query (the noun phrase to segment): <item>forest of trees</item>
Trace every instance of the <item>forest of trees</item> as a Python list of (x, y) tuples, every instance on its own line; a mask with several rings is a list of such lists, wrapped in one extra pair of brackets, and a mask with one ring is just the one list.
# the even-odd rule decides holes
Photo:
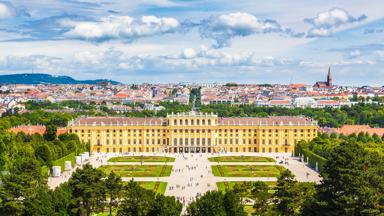
[(130, 216), (148, 216), (152, 215), (165, 216), (179, 216), (181, 212), (182, 206), (174, 197), (167, 197), (142, 188), (135, 182), (131, 181), (127, 183), (123, 183), (120, 177), (111, 172), (109, 175), (105, 175), (103, 171), (94, 168), (90, 165), (86, 165), (81, 169), (77, 169), (72, 175), (68, 182), (62, 184), (53, 190), (49, 189), (46, 184), (46, 179), (42, 176), (33, 160), (26, 158), (19, 161), (17, 165), (9, 174), (2, 177), (3, 186), (0, 189), (0, 215), (16, 215), (35, 216), (50, 215), (54, 216), (79, 215), (84, 215), (89, 216), (95, 213), (109, 213), (109, 215)]
[(7, 171), (16, 166), (17, 162), (26, 158), (33, 160), (36, 165), (40, 167), (52, 167), (52, 162), (71, 153), (79, 154), (87, 150), (88, 146), (85, 144), (81, 143), (77, 135), (65, 133), (56, 137), (56, 130), (55, 126), (48, 126), (45, 134), (42, 137), (40, 134), (28, 135), (22, 132), (15, 134), (4, 130), (0, 130), (0, 171)]

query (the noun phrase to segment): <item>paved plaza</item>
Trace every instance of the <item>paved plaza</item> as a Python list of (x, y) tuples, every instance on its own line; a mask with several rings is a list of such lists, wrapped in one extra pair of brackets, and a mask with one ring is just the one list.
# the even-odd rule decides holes
[[(154, 156), (162, 156), (175, 157), (175, 162), (107, 162), (111, 157), (123, 156), (116, 154), (93, 154), (88, 161), (93, 167), (97, 168), (103, 165), (173, 165), (171, 175), (167, 177), (123, 177), (122, 181), (128, 181), (132, 179), (136, 181), (159, 181), (168, 183), (165, 195), (174, 196), (180, 200), (185, 205), (192, 201), (196, 196), (201, 195), (208, 191), (217, 189), (216, 182), (235, 181), (276, 181), (276, 177), (217, 177), (212, 174), (211, 165), (281, 165), (287, 168), (295, 175), (297, 180), (301, 182), (314, 182), (319, 183), (321, 179), (317, 173), (296, 158), (291, 157), (290, 154), (261, 154), (255, 153), (233, 154), (235, 153), (227, 154), (154, 154), (144, 153), (135, 155)], [(227, 156), (242, 156), (261, 156), (274, 158), (277, 162), (212, 162), (208, 161), (208, 157)], [(63, 172), (61, 177), (50, 177), (48, 183), (50, 188), (55, 188), (60, 184), (68, 180), (74, 170), (81, 166), (77, 166), (71, 171)], [(133, 156), (133, 154), (124, 154), (124, 156)], [(281, 160), (285, 163), (280, 164)]]

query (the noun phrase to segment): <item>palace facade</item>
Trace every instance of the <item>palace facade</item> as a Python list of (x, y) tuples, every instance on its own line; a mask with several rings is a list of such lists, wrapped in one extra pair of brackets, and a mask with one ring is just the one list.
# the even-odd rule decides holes
[(215, 114), (201, 113), (192, 111), (188, 113), (169, 114), (164, 118), (160, 117), (152, 118), (110, 117), (79, 117), (68, 125), (69, 132), (77, 134), (82, 142), (90, 143), (92, 152), (114, 152), (119, 153), (140, 152), (196, 153), (227, 152), (258, 152), (263, 153), (288, 152), (292, 152), (296, 143), (301, 140), (310, 140), (316, 137), (318, 132), (318, 127), (317, 122), (309, 118), (303, 117), (245, 117), (225, 118), (219, 117)]

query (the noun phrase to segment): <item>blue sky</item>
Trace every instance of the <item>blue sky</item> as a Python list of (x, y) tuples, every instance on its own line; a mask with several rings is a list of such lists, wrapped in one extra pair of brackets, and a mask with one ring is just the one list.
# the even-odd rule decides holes
[(209, 82), (270, 83), (312, 83), (325, 78), (328, 66), (332, 67), (335, 83), (342, 85), (369, 85), (380, 86), (384, 85), (384, 2), (380, 0), (294, 0), (290, 1), (282, 0), (235, 0), (144, 0), (140, 1), (128, 0), (18, 0), (8, 1), (0, 0), (0, 74), (35, 72), (47, 73), (57, 75), (67, 75), (80, 79), (108, 78), (127, 83)]

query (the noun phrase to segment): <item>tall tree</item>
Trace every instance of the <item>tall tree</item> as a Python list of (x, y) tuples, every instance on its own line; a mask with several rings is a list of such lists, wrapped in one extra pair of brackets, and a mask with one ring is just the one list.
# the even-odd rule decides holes
[(384, 212), (384, 157), (374, 152), (368, 152), (356, 143), (348, 143), (344, 142), (330, 152), (327, 162), (321, 173), (322, 181), (318, 188), (318, 194), (315, 202), (311, 207), (306, 209), (306, 212), (315, 215), (378, 215)]
[(296, 183), (297, 182), (294, 178), (294, 175), (288, 170), (284, 170), (286, 171), (283, 171), (278, 179), (276, 187), (276, 191), (274, 195), (275, 197), (274, 201), (276, 205), (277, 210), (283, 215), (292, 215), (294, 212), (293, 208), (290, 206), (293, 202), (293, 198), (291, 193), (292, 189)]
[(187, 215), (192, 216), (202, 216), (200, 215), (209, 216), (224, 216), (229, 215), (238, 216), (242, 216), (246, 215), (245, 210), (244, 212), (244, 207), (241, 202), (239, 195), (231, 191), (227, 192), (225, 195), (218, 191), (209, 191), (195, 201), (190, 204), (187, 208)]
[(52, 141), (56, 139), (57, 135), (56, 137), (57, 131), (57, 126), (53, 124), (50, 124), (46, 126), (46, 130), (44, 134), (44, 138), (48, 141)]
[(190, 204), (187, 208), (187, 215), (192, 216), (202, 216), (200, 215), (209, 216), (226, 216), (226, 211), (224, 206), (223, 205), (223, 197), (224, 197), (222, 193), (217, 191), (209, 191), (195, 201)]
[(243, 203), (244, 198), (249, 197), (251, 193), (252, 187), (252, 183), (250, 182), (241, 182), (243, 183), (235, 184), (235, 186), (233, 188), (233, 192), (239, 195), (241, 202)]
[(242, 199), (239, 195), (232, 191), (230, 191), (224, 194), (223, 202), (223, 205), (225, 209), (227, 215), (234, 216), (246, 216), (247, 214), (244, 210), (244, 206), (242, 200)]
[(118, 216), (144, 216), (148, 215), (155, 200), (155, 195), (152, 191), (146, 190), (138, 185), (138, 183), (132, 180), (124, 187), (125, 191), (117, 213)]
[(55, 213), (55, 209), (53, 205), (52, 198), (52, 191), (51, 191), (47, 188), (40, 188), (37, 192), (35, 196), (31, 197), (27, 197), (23, 202), (24, 202), (24, 215), (33, 216), (50, 215), (54, 215)]
[(109, 212), (111, 216), (114, 207), (118, 206), (118, 201), (121, 196), (123, 186), (122, 183), (121, 178), (112, 171), (107, 177), (105, 180), (105, 186), (107, 197), (108, 199), (109, 197), (109, 202), (108, 207), (109, 205)]
[(92, 165), (86, 164), (82, 169), (78, 169), (71, 177), (68, 182), (72, 190), (72, 195), (74, 203), (74, 207), (73, 212), (81, 215), (85, 213), (87, 216), (91, 215), (92, 211), (102, 208), (104, 203), (106, 199), (105, 194), (105, 189), (103, 181), (104, 173), (100, 170), (92, 168)]
[(264, 182), (260, 181), (258, 181), (254, 183), (253, 182), (252, 197), (254, 201), (253, 210), (254, 208), (254, 215), (262, 215), (266, 212), (268, 212), (269, 207), (271, 199), (271, 195), (268, 191), (269, 189), (268, 185)]
[(157, 194), (154, 202), (148, 215), (165, 216), (178, 216), (181, 214), (182, 208), (182, 204), (173, 197)]

